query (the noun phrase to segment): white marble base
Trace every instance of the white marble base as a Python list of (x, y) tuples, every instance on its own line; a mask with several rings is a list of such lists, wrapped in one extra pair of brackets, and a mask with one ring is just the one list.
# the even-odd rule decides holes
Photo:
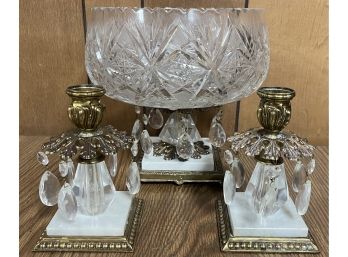
[(228, 208), (231, 225), (234, 236), (251, 237), (307, 237), (308, 233), (308, 228), (300, 215), (297, 214), (296, 208), (291, 198), (290, 197), (285, 206), (276, 213), (274, 215), (264, 218), (254, 212), (251, 205), (250, 201), (244, 192), (237, 192), (232, 203)]
[[(201, 171), (199, 172), (205, 171), (209, 172), (210, 171), (214, 171), (214, 159), (211, 145), (209, 142), (208, 138), (202, 138), (201, 140), (210, 147), (208, 155), (201, 155), (201, 159), (194, 159), (190, 158), (188, 161), (182, 162), (177, 159), (171, 160), (164, 160), (162, 156), (144, 155), (142, 162), (142, 170), (147, 172), (156, 171), (184, 171), (182, 172), (189, 171)], [(151, 137), (153, 142), (160, 142), (160, 137)]]
[(78, 213), (74, 221), (69, 221), (64, 218), (58, 210), (47, 227), (46, 230), (48, 236), (120, 236), (124, 235), (125, 228), (127, 223), (128, 217), (132, 202), (134, 196), (125, 191), (116, 191), (114, 198), (107, 210), (102, 214), (95, 216), (89, 216)]

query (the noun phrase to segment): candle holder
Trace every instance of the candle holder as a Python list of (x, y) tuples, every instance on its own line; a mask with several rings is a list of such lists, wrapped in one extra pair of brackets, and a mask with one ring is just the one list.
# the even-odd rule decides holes
[(129, 168), (127, 179), (127, 185), (129, 192), (116, 190), (111, 177), (115, 177), (117, 173), (117, 152), (122, 149), (129, 149), (133, 143), (134, 138), (109, 126), (99, 127), (105, 107), (99, 100), (106, 92), (102, 87), (90, 85), (76, 85), (67, 88), (66, 93), (72, 100), (68, 110), (68, 116), (77, 128), (50, 139), (49, 142), (43, 144), (42, 149), (37, 155), (38, 161), (45, 166), (49, 163), (48, 155), (55, 154), (59, 155), (61, 160), (58, 167), (60, 175), (65, 178), (64, 186), (60, 185), (58, 178), (52, 172), (47, 171), (42, 175), (39, 188), (40, 199), (44, 205), (51, 206), (58, 205), (58, 210), (50, 222), (35, 246), (33, 251), (70, 251), (129, 252), (133, 251), (134, 240), (136, 231), (140, 218), (143, 201), (133, 196), (140, 191), (140, 176), (137, 164), (133, 162)]
[[(221, 251), (289, 253), (291, 252), (314, 253), (320, 252), (301, 216), (305, 214), (309, 206), (311, 190), (310, 175), (315, 169), (314, 147), (293, 133), (283, 131), (291, 117), (291, 100), (295, 95), (295, 91), (289, 88), (275, 87), (263, 87), (256, 92), (261, 99), (257, 113), (257, 118), (262, 127), (251, 129), (242, 133), (236, 133), (227, 140), (231, 142), (231, 150), (226, 150), (225, 159), (231, 169), (226, 171), (223, 184), (223, 191), (225, 204), (221, 201), (217, 201), (217, 214)], [(245, 173), (243, 166), (238, 157), (241, 151), (248, 156), (254, 157), (257, 163), (244, 193), (235, 190), (243, 186)], [(284, 158), (296, 162), (291, 187), (297, 194), (295, 202), (290, 198), (284, 163)]]

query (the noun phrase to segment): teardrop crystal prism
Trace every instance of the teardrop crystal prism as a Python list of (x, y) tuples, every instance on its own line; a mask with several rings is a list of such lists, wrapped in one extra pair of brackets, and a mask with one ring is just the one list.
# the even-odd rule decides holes
[(232, 164), (233, 160), (233, 155), (231, 151), (229, 150), (225, 150), (224, 154), (224, 158), (227, 164), (230, 164), (228, 165)]
[(138, 152), (138, 143), (135, 141), (134, 140), (132, 147), (131, 148), (131, 152), (134, 157), (137, 156)]
[(309, 180), (307, 180), (303, 185), (299, 187), (299, 191), (296, 197), (295, 204), (297, 211), (298, 214), (300, 215), (304, 215), (307, 211), (309, 206), (311, 193), (311, 181)]
[(135, 112), (136, 114), (140, 114), (142, 109), (143, 108), (139, 106), (135, 106)]
[(146, 127), (147, 125), (149, 121), (149, 120), (148, 116), (144, 113), (142, 117), (143, 122)]
[(312, 174), (315, 168), (316, 163), (314, 158), (312, 159), (311, 159), (307, 165), (307, 172), (309, 175)]
[(216, 147), (220, 147), (225, 144), (226, 139), (226, 135), (224, 129), (221, 124), (221, 123), (215, 121), (215, 122), (213, 121), (210, 128), (209, 134), (209, 138), (212, 145)]
[(59, 163), (59, 171), (61, 176), (63, 177), (67, 176), (68, 172), (68, 165), (66, 161), (65, 160), (61, 160)]
[(58, 199), (58, 195), (61, 186), (57, 177), (49, 171), (46, 171), (42, 176), (40, 181), (39, 188), (39, 196), (42, 203), (47, 206), (53, 206), (57, 203)]
[(43, 152), (38, 152), (36, 157), (37, 157), (38, 162), (43, 165), (45, 166), (48, 165), (49, 161), (48, 156)]
[(134, 138), (137, 143), (140, 139), (143, 128), (143, 125), (139, 119), (137, 119), (134, 123), (131, 134)]
[(235, 179), (232, 173), (228, 170), (226, 170), (224, 177), (223, 185), (223, 189), (224, 201), (227, 205), (230, 205), (232, 202), (235, 195), (236, 190), (236, 186)]
[(152, 153), (153, 149), (153, 144), (151, 139), (147, 130), (143, 130), (142, 132), (140, 141), (143, 152), (148, 155)]
[(299, 187), (303, 185), (305, 183), (306, 179), (306, 174), (303, 163), (300, 161), (298, 161), (295, 166), (294, 171), (292, 185), (292, 189), (293, 187), (294, 192), (298, 192), (299, 191)]
[(73, 181), (75, 176), (75, 169), (74, 164), (71, 158), (68, 158), (67, 162), (68, 172), (67, 176), (68, 182), (69, 183), (72, 185), (73, 185)]
[(128, 174), (126, 180), (126, 185), (128, 189), (130, 194), (136, 194), (139, 192), (141, 183), (140, 180), (140, 175), (137, 163), (136, 162), (132, 162), (128, 170)]
[(63, 187), (60, 190), (58, 196), (58, 208), (60, 212), (66, 219), (71, 221), (74, 220), (77, 214), (77, 201), (74, 193), (73, 192), (72, 187), (67, 183), (65, 183)]
[(152, 128), (156, 129), (160, 129), (163, 125), (164, 120), (161, 111), (158, 109), (151, 109), (151, 110), (148, 117), (149, 119), (149, 124)]
[(109, 155), (108, 160), (108, 168), (111, 176), (114, 177), (116, 176), (117, 172), (117, 165), (118, 167), (117, 163), (118, 159), (117, 158), (117, 153)]
[(191, 138), (188, 133), (184, 132), (180, 137), (177, 144), (176, 149), (176, 151), (180, 158), (185, 159), (185, 160), (190, 158), (192, 155), (194, 151), (194, 144)]
[(231, 170), (232, 168), (232, 174), (234, 175), (236, 184), (236, 188), (240, 188), (244, 184), (245, 176), (245, 171), (243, 166), (239, 159), (235, 158), (232, 164)]

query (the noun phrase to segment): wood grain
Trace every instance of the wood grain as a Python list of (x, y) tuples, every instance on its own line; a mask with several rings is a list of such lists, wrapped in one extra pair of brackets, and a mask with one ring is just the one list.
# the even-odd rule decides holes
[(73, 127), (67, 116), (68, 97), (64, 94), (67, 86), (79, 83), (87, 83), (87, 78), (84, 66), (84, 35), (81, 0), (62, 0), (58, 1), (52, 0), (20, 0), (20, 24), (19, 29), (20, 33), (19, 56), (19, 96), (20, 102), (19, 106), (20, 130), (20, 134), (35, 135), (52, 135)]
[[(138, 197), (144, 199), (145, 203), (142, 219), (135, 242), (135, 250), (133, 254), (122, 254), (64, 253), (32, 253), (31, 251), (44, 228), (45, 228), (56, 211), (56, 207), (47, 207), (42, 205), (38, 196), (38, 186), (40, 178), (45, 169), (35, 160), (35, 154), (47, 137), (34, 137), (20, 136), (20, 179), (19, 183), (20, 193), (20, 238), (19, 246), (20, 256), (30, 257), (57, 256), (65, 257), (72, 256), (140, 256), (144, 257), (187, 256), (193, 257), (198, 256), (250, 256), (250, 254), (228, 254), (220, 252), (218, 238), (217, 225), (215, 213), (215, 201), (222, 198), (222, 189), (220, 184), (186, 184), (179, 186), (172, 184), (142, 184), (141, 190)], [(317, 166), (316, 170), (312, 175), (312, 192), (310, 208), (304, 218), (322, 252), (318, 256), (328, 256), (328, 147), (318, 147), (316, 154)], [(119, 155), (119, 161), (120, 169), (115, 182), (118, 190), (125, 190), (125, 175), (130, 158), (126, 152)], [(248, 177), (256, 163), (248, 158), (242, 157)], [(57, 166), (58, 158), (50, 158), (51, 160), (48, 168), (58, 176)], [(285, 255), (267, 254), (258, 254), (258, 256), (276, 257)], [(287, 175), (290, 176), (291, 166), (286, 162)], [(286, 256), (302, 256), (297, 254), (291, 254)]]
[[(325, 0), (309, 1), (295, 0), (291, 1), (281, 0), (249, 0), (249, 7), (254, 8), (265, 8), (265, 16), (269, 31), (271, 55), (270, 67), (268, 77), (263, 86), (286, 86), (295, 89), (297, 95), (292, 102), (293, 111), (291, 120), (288, 129), (300, 134), (301, 136), (306, 137), (314, 144), (323, 145), (328, 144), (328, 2)], [(258, 126), (256, 115), (256, 110), (259, 100), (255, 93), (254, 95), (241, 101), (240, 124), (240, 130)]]

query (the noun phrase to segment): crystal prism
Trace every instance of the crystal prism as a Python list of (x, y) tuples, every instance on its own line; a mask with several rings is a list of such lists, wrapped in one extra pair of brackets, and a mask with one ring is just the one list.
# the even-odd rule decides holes
[(128, 170), (128, 175), (126, 181), (126, 185), (128, 189), (130, 194), (136, 194), (139, 192), (141, 183), (140, 180), (140, 175), (138, 166), (136, 162), (132, 162)]
[(137, 143), (140, 139), (143, 128), (143, 126), (139, 119), (137, 119), (134, 123), (132, 130), (132, 133), (131, 134), (134, 138)]
[(65, 183), (63, 187), (60, 190), (58, 196), (58, 208), (60, 212), (67, 220), (71, 220), (71, 221), (75, 219), (77, 212), (77, 201), (72, 189), (72, 187), (67, 183)]
[(189, 159), (192, 155), (194, 151), (194, 144), (188, 133), (185, 132), (179, 139), (177, 144), (176, 147), (176, 151), (180, 158), (185, 159)]
[(76, 197), (79, 208), (82, 214), (89, 215), (96, 215), (104, 212), (109, 205), (112, 200), (114, 196), (115, 188), (112, 180), (106, 165), (105, 160), (101, 162), (93, 163), (78, 163), (76, 171), (76, 175), (73, 182), (73, 191)]
[[(257, 177), (255, 178), (253, 173), (249, 183), (253, 183), (255, 187), (252, 194), (252, 200), (255, 211), (263, 216), (269, 216), (277, 212), (287, 202), (288, 198), (288, 189), (286, 177), (285, 172), (284, 164), (278, 165), (274, 165), (262, 164), (263, 167), (257, 167)], [(250, 190), (249, 184), (246, 190)]]
[(72, 185), (73, 184), (73, 180), (75, 175), (75, 169), (73, 161), (69, 158), (67, 161), (68, 172), (67, 175), (68, 182)]
[(233, 155), (231, 151), (229, 150), (225, 150), (224, 154), (224, 158), (227, 164), (230, 164), (228, 165), (232, 164), (233, 160)]
[(48, 165), (49, 161), (48, 156), (43, 152), (38, 152), (36, 157), (37, 157), (38, 162), (45, 166)]
[(316, 163), (314, 158), (312, 159), (311, 159), (307, 165), (307, 172), (309, 175), (312, 174), (315, 168)]
[(134, 140), (132, 147), (131, 148), (131, 152), (134, 157), (137, 156), (138, 152), (138, 143), (135, 141)]
[(139, 106), (135, 106), (135, 112), (136, 114), (140, 114), (142, 109), (143, 108)]
[(148, 155), (152, 153), (153, 149), (153, 144), (151, 139), (147, 130), (143, 130), (140, 141), (143, 152)]
[(236, 185), (234, 175), (228, 170), (226, 170), (224, 177), (223, 186), (223, 190), (224, 200), (227, 205), (230, 205), (232, 202), (235, 195), (236, 189)]
[(118, 168), (117, 161), (118, 161), (117, 157), (117, 153), (109, 155), (108, 160), (108, 166), (110, 174), (113, 177), (115, 177), (117, 173), (117, 166)]
[(40, 181), (39, 188), (39, 196), (42, 203), (47, 206), (52, 206), (56, 204), (57, 204), (58, 199), (58, 195), (61, 186), (57, 177), (49, 171), (46, 171), (42, 176)]
[(164, 120), (161, 111), (158, 109), (154, 109), (153, 107), (150, 112), (148, 117), (149, 119), (149, 124), (152, 128), (156, 129), (160, 129), (163, 125)]
[(303, 163), (300, 161), (298, 161), (295, 166), (294, 171), (292, 185), (292, 189), (293, 187), (294, 192), (298, 192), (299, 191), (299, 187), (303, 185), (305, 183), (307, 175), (306, 174)]
[(221, 124), (221, 123), (214, 121), (211, 124), (211, 126), (209, 132), (209, 138), (212, 145), (216, 147), (220, 147), (223, 146), (226, 140), (226, 135), (224, 129)]
[(159, 135), (160, 139), (165, 142), (176, 146), (181, 135), (186, 131), (189, 135), (194, 143), (201, 139), (199, 132), (196, 127), (191, 115), (187, 114), (183, 114), (177, 111), (171, 114), (167, 120), (164, 126)]
[(311, 193), (311, 181), (309, 180), (307, 180), (304, 184), (299, 187), (299, 191), (296, 197), (295, 204), (297, 211), (299, 215), (304, 215), (307, 211), (309, 206)]
[(244, 168), (242, 164), (239, 160), (240, 159), (235, 158), (235, 159), (232, 164), (232, 168), (231, 166), (232, 171), (231, 171), (234, 176), (236, 184), (236, 188), (240, 188), (244, 183), (245, 176), (245, 172)]
[(67, 176), (68, 172), (68, 165), (66, 161), (62, 160), (59, 163), (59, 171), (62, 177), (63, 177)]
[(142, 117), (143, 122), (146, 127), (147, 125), (149, 121), (149, 120), (148, 116), (144, 113)]

